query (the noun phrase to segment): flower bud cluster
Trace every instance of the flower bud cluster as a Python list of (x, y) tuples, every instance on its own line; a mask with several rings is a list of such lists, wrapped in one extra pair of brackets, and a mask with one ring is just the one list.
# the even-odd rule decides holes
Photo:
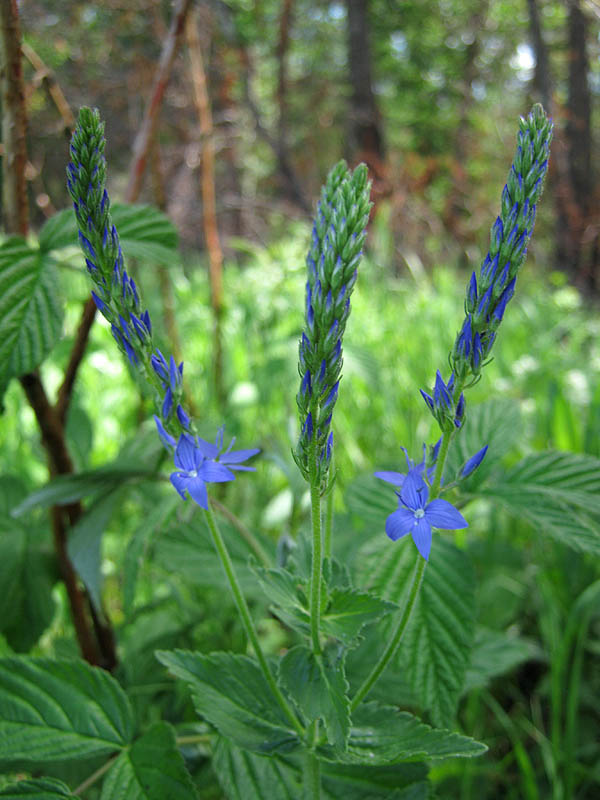
[(456, 339), (450, 358), (454, 372), (462, 382), (470, 376), (477, 377), (490, 354), (507, 305), (514, 293), (518, 272), (526, 256), (527, 245), (533, 231), (537, 204), (542, 192), (544, 179), (548, 169), (549, 151), (553, 127), (552, 121), (547, 117), (541, 105), (536, 104), (526, 119), (520, 118), (516, 152), (501, 199), (501, 212), (491, 230), (489, 251), (481, 267), (478, 278), (473, 272), (467, 286), (465, 305), (465, 319)]
[(306, 323), (299, 347), (299, 370), (301, 381), (297, 399), (300, 417), (301, 431), (294, 457), (305, 478), (309, 479), (309, 459), (311, 446), (315, 444), (317, 459), (317, 480), (320, 486), (325, 487), (333, 443), (331, 428), (332, 413), (337, 399), (342, 366), (342, 339), (350, 310), (350, 297), (357, 278), (357, 271), (366, 235), (365, 231), (371, 206), (369, 199), (370, 189), (366, 165), (361, 165), (351, 174), (343, 160), (333, 168), (322, 191), (313, 228), (311, 245), (307, 258)]
[(464, 420), (465, 400), (462, 392), (456, 401), (454, 400), (455, 388), (455, 376), (453, 372), (446, 384), (439, 370), (436, 374), (436, 379), (432, 395), (420, 390), (421, 394), (433, 416), (437, 420), (441, 430), (445, 432), (451, 432), (456, 428), (460, 428)]
[(172, 438), (167, 432), (177, 435), (190, 431), (191, 420), (181, 405), (183, 364), (176, 365), (173, 356), (168, 363), (159, 349), (154, 349), (151, 320), (148, 311), (142, 309), (135, 281), (127, 273), (117, 231), (111, 219), (109, 198), (105, 187), (106, 173), (104, 125), (97, 110), (82, 107), (70, 147), (71, 161), (67, 168), (67, 183), (79, 229), (79, 242), (84, 254), (88, 272), (95, 286), (92, 296), (98, 309), (110, 324), (113, 337), (133, 368), (141, 373), (157, 390), (157, 403), (160, 413), (157, 423), (162, 440), (168, 444)]

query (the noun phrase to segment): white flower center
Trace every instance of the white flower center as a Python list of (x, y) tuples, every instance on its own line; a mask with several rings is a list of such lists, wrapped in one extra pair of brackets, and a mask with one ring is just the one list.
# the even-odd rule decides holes
[(198, 471), (196, 470), (192, 470), (188, 472), (188, 477), (194, 478), (198, 477)]
[(414, 514), (415, 518), (419, 519), (424, 517), (425, 515), (425, 510), (421, 508), (420, 508), (416, 510), (415, 510)]

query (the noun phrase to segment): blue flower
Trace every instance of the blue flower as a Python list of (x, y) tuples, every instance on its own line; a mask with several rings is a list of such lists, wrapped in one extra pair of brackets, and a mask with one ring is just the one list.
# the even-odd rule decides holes
[[(172, 484), (185, 501), (187, 492), (195, 502), (204, 509), (208, 509), (207, 483), (227, 482), (236, 479), (232, 470), (254, 471), (253, 467), (240, 464), (260, 451), (256, 449), (232, 451), (235, 439), (232, 440), (227, 450), (222, 452), (223, 436), (223, 428), (220, 428), (214, 444), (186, 433), (180, 435), (174, 454), (174, 462), (177, 469), (170, 477)], [(161, 431), (160, 421), (155, 417), (161, 438), (170, 446), (172, 438), (165, 431), (166, 437)]]
[(428, 561), (432, 539), (432, 528), (453, 530), (468, 527), (468, 524), (461, 514), (448, 501), (438, 498), (428, 503), (429, 490), (418, 469), (411, 469), (404, 480), (401, 490), (398, 494), (399, 500), (399, 508), (387, 517), (385, 529), (388, 537), (395, 541), (410, 533), (419, 553), (424, 559)]
[[(428, 481), (431, 483), (435, 470), (441, 439), (432, 448), (431, 466), (426, 469), (426, 445), (423, 443), (423, 459), (419, 464), (415, 465), (414, 461), (409, 458), (406, 448), (402, 447), (400, 448), (404, 453), (407, 466), (407, 473), (414, 469), (421, 476), (425, 475)], [(375, 477), (400, 488), (402, 487), (406, 478), (406, 474), (392, 471), (378, 471), (374, 473)]]

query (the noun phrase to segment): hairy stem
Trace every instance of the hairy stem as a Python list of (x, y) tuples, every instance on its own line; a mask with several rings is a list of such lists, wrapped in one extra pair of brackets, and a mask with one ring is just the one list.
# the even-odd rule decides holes
[(325, 518), (324, 551), (325, 558), (332, 559), (332, 545), (333, 523), (333, 501), (335, 476), (334, 457), (334, 452), (332, 452), (331, 457), (329, 470), (330, 478), (330, 484), (328, 490), (326, 499)]
[(219, 529), (210, 505), (204, 512), (208, 527), (216, 550), (225, 572), (246, 633), (252, 645), (260, 667), (268, 684), (271, 689), (276, 700), (298, 734), (303, 737), (304, 730), (276, 683), (259, 642), (258, 636), (251, 617), (250, 612), (235, 572), (227, 547)]

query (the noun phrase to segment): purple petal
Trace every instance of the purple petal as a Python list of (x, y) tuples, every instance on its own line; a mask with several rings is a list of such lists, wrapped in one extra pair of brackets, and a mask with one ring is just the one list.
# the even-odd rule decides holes
[(261, 451), (258, 447), (253, 449), (248, 449), (233, 451), (222, 454), (219, 459), (219, 463), (230, 464), (237, 464), (242, 462), (255, 455)]
[(460, 476), (462, 478), (464, 478), (471, 474), (480, 465), (484, 458), (488, 449), (488, 445), (487, 445), (479, 451), (468, 460), (465, 464), (461, 471)]
[(419, 469), (411, 469), (405, 479), (401, 491), (400, 497), (403, 504), (414, 511), (420, 508), (424, 508), (428, 498), (429, 492), (427, 487), (420, 474)]
[(385, 528), (387, 536), (393, 541), (397, 540), (409, 533), (410, 533), (416, 522), (414, 515), (410, 510), (404, 508), (400, 508), (387, 517)]
[(174, 487), (184, 500), (188, 499), (187, 498), (185, 493), (187, 485), (189, 479), (180, 472), (175, 472), (170, 475), (170, 480)]
[(412, 537), (419, 553), (426, 560), (428, 560), (430, 552), (432, 540), (432, 535), (431, 526), (425, 517), (424, 518), (418, 519), (412, 531)]
[(196, 437), (195, 441), (196, 443), (196, 448), (204, 458), (211, 459), (216, 459), (219, 453), (219, 449), (217, 445), (213, 443), (206, 441), (199, 437)]
[(445, 500), (441, 499), (436, 499), (427, 505), (425, 512), (425, 517), (431, 526), (440, 529), (454, 530), (468, 527), (468, 523), (456, 508), (452, 504)]
[(405, 479), (405, 475), (397, 472), (389, 471), (379, 471), (374, 473), (375, 477), (398, 487), (402, 487)]
[(206, 485), (203, 479), (199, 477), (192, 478), (188, 480), (186, 487), (191, 497), (198, 505), (204, 509), (208, 509), (208, 498)]
[(185, 471), (191, 472), (197, 469), (196, 447), (192, 438), (186, 434), (181, 434), (176, 448), (174, 458), (175, 466)]
[(235, 475), (225, 466), (219, 463), (208, 460), (202, 463), (198, 470), (198, 474), (201, 479), (206, 482), (227, 482), (235, 479)]
[(167, 432), (158, 416), (154, 415), (154, 419), (157, 427), (159, 436), (164, 444), (169, 448), (174, 448), (176, 444), (175, 439)]

